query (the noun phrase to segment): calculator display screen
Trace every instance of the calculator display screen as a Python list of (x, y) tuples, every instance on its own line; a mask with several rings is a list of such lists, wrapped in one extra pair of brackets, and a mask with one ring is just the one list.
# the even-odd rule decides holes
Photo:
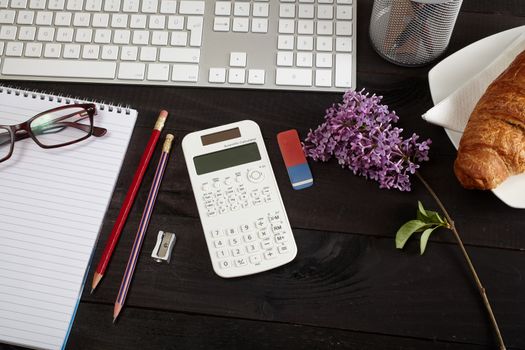
[(243, 164), (260, 160), (261, 156), (256, 143), (255, 142), (240, 146), (202, 155), (193, 158), (194, 163), (197, 174), (200, 175), (232, 167)]

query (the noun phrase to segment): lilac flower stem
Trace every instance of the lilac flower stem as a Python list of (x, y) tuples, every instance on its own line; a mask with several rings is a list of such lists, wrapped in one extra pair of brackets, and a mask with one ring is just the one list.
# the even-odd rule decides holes
[(499, 350), (505, 350), (506, 348), (503, 338), (494, 314), (485, 289), (480, 280), (472, 262), (468, 254), (452, 219), (437, 195), (418, 171), (416, 171), (416, 175), (432, 196), (444, 214), (449, 224), (450, 231), (452, 231), (466, 261), (481, 296), (484, 305), (488, 313), (492, 326), (497, 338)]

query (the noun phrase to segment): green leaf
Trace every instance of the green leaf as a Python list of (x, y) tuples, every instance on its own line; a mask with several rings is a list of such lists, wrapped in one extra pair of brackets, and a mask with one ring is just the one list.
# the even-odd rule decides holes
[(431, 224), (436, 224), (440, 225), (445, 226), (446, 224), (445, 220), (441, 218), (441, 217), (437, 212), (428, 210), (425, 210), (421, 202), (419, 200), (418, 202), (418, 206), (417, 219), (424, 222), (428, 224), (433, 223)]
[(420, 220), (411, 220), (406, 223), (400, 227), (396, 234), (395, 240), (397, 249), (402, 249), (407, 241), (413, 233), (422, 229), (428, 224)]
[(424, 231), (420, 238), (420, 255), (423, 255), (425, 251), (428, 240), (431, 234), (435, 229), (439, 227), (440, 226), (434, 226), (436, 227), (429, 228)]

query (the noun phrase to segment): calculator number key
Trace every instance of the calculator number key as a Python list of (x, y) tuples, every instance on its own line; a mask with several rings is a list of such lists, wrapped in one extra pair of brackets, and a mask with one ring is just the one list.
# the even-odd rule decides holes
[(236, 257), (239, 256), (243, 255), (244, 253), (242, 249), (243, 248), (234, 248), (230, 251), (232, 252), (232, 256)]
[(226, 260), (221, 260), (223, 261), (219, 261), (219, 267), (222, 269), (227, 269), (231, 267), (232, 267), (232, 265), (230, 261)]

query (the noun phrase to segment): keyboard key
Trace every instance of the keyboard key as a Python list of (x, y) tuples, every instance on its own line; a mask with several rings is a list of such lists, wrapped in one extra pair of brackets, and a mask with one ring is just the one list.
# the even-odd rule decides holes
[(284, 18), (295, 18), (295, 4), (280, 4), (279, 13), (279, 17)]
[(98, 78), (115, 79), (116, 63), (112, 62), (84, 61), (61, 60), (53, 59), (37, 59), (9, 58), (5, 58), (2, 70), (2, 74), (10, 75), (31, 76), (65, 77), (76, 78), (86, 77), (91, 78)]
[(116, 28), (126, 28), (128, 24), (128, 18), (129, 16), (125, 14), (113, 14), (111, 20), (111, 27)]
[(344, 88), (351, 87), (352, 75), (352, 54), (335, 54), (335, 86)]
[(284, 244), (279, 244), (277, 247), (278, 253), (281, 254), (285, 254), (289, 252), (290, 250), (288, 246)]
[(351, 52), (352, 50), (352, 39), (349, 37), (337, 37), (336, 40), (336, 52)]
[(215, 15), (220, 16), (229, 16), (231, 13), (231, 2), (229, 1), (216, 1), (215, 6)]
[(229, 245), (232, 246), (236, 246), (240, 244), (241, 242), (240, 238), (236, 237), (232, 237), (227, 241), (229, 241)]
[(156, 61), (157, 57), (157, 48), (153, 47), (141, 47), (140, 50), (140, 60), (143, 61), (147, 61), (152, 62)]
[(0, 24), (14, 24), (15, 17), (16, 13), (14, 10), (0, 10)]
[[(67, 2), (66, 9), (72, 11), (81, 11), (82, 9), (83, 4), (83, 0), (67, 0)], [(34, 1), (32, 0), (31, 3), (44, 3), (42, 4), (35, 4), (34, 8), (38, 8), (41, 9), (45, 8), (45, 0), (40, 1), (38, 0)], [(110, 2), (115, 0), (109, 0), (106, 2)]]
[[(39, 27), (37, 36), (37, 40), (40, 41), (44, 41), (48, 42), (53, 41), (55, 30), (55, 28), (49, 27)], [(87, 42), (91, 41), (91, 36), (88, 41)], [(80, 43), (80, 40), (76, 40), (79, 41)]]
[[(79, 27), (88, 27), (90, 23), (91, 18), (91, 14), (87, 13), (75, 13), (73, 19), (73, 25)], [(43, 12), (38, 12), (37, 15), (36, 23), (38, 24), (40, 14), (45, 13)], [(51, 24), (52, 15), (50, 15), (48, 20), (49, 22), (48, 26), (49, 25)]]
[(307, 51), (313, 51), (313, 37), (309, 36), (298, 36), (297, 39), (297, 48), (298, 50)]
[(247, 18), (234, 18), (233, 20), (233, 24), (232, 28), (234, 32), (248, 32), (249, 30), (249, 19)]
[(252, 14), (255, 17), (268, 17), (269, 13), (269, 4), (265, 3), (256, 3), (253, 5)]
[(255, 33), (267, 33), (268, 31), (268, 19), (264, 18), (256, 18), (252, 19), (252, 32)]
[(171, 45), (174, 46), (181, 46), (185, 47), (187, 45), (187, 41), (188, 33), (186, 32), (179, 32), (173, 31), (171, 35)]
[[(250, 69), (248, 72), (248, 84), (257, 85), (263, 85), (265, 82), (265, 71), (261, 69)], [(246, 195), (243, 196), (246, 197)]]
[(80, 45), (76, 44), (65, 44), (63, 52), (63, 57), (65, 58), (78, 59), (80, 56)]
[(140, 0), (123, 0), (123, 12), (127, 12), (134, 13), (138, 12), (140, 3)]
[(294, 57), (293, 52), (289, 52), (281, 51), (277, 53), (277, 66), (287, 66), (291, 67), (293, 65)]
[(328, 69), (317, 69), (315, 73), (315, 85), (319, 87), (330, 87), (332, 84), (332, 71)]
[(202, 42), (203, 21), (203, 17), (190, 16), (192, 17), (188, 17), (187, 24), (187, 29), (190, 30), (190, 40), (189, 45), (192, 46), (201, 46)]
[(27, 0), (11, 0), (11, 8), (23, 9), (26, 8), (27, 4)]
[(308, 34), (312, 35), (314, 32), (314, 22), (310, 20), (299, 20), (297, 24), (297, 30), (298, 34)]
[(138, 56), (138, 48), (135, 46), (123, 46), (121, 49), (121, 54), (120, 56), (121, 60), (126, 61), (136, 61)]
[(347, 36), (353, 35), (352, 34), (352, 22), (350, 21), (337, 21), (336, 24), (336, 35)]
[(38, 25), (45, 25), (47, 26), (52, 24), (53, 13), (49, 11), (38, 11), (37, 13), (36, 11), (36, 16), (35, 23)]
[(19, 11), (18, 13), (17, 22), (18, 24), (22, 24), (31, 25), (33, 22), (34, 16), (34, 12), (32, 11)]
[(130, 28), (135, 29), (144, 29), (146, 28), (147, 16), (143, 15), (132, 15), (131, 17), (130, 24)]
[(244, 235), (244, 241), (247, 243), (253, 242), (256, 238), (254, 233), (248, 233)]
[(35, 37), (36, 31), (36, 27), (20, 27), (19, 33), (18, 34), (18, 38), (19, 40), (28, 41), (33, 41)]
[(235, 67), (245, 67), (247, 62), (247, 54), (244, 52), (231, 52), (230, 55), (230, 60), (229, 62), (230, 66)]
[(165, 14), (174, 14), (176, 13), (176, 9), (177, 1), (175, 0), (162, 0), (161, 3), (160, 13)]
[(298, 51), (297, 56), (296, 66), (301, 67), (312, 67), (313, 63), (313, 54), (310, 52), (299, 52)]
[(323, 37), (319, 36), (321, 37), (317, 37), (316, 42), (316, 50), (318, 51), (322, 51), (331, 52), (333, 48), (332, 43), (333, 40), (331, 36)]
[[(46, 3), (46, 1), (44, 0), (30, 0), (29, 7), (31, 9), (45, 9)], [(70, 1), (72, 0), (68, 0)]]
[(320, 19), (333, 19), (333, 6), (329, 5), (318, 5), (317, 10), (317, 18)]
[(213, 30), (219, 32), (228, 32), (230, 29), (230, 18), (228, 17), (215, 17), (214, 20), (214, 25)]
[(145, 75), (145, 64), (141, 63), (129, 63), (123, 62), (119, 64), (118, 79), (129, 80), (143, 80)]
[(300, 6), (299, 4), (298, 14), (298, 18), (305, 19), (313, 19), (314, 17), (314, 5), (305, 4), (301, 4)]
[[(98, 59), (100, 47), (97, 45), (84, 45), (82, 54), (82, 58), (87, 59)], [(47, 49), (47, 45), (49, 45), (48, 43), (46, 46), (46, 50)]]
[(352, 6), (346, 5), (340, 5), (338, 6), (337, 7), (336, 14), (336, 18), (339, 20), (351, 20), (352, 18)]
[(197, 15), (202, 15), (204, 14), (205, 2), (203, 1), (186, 1), (182, 0), (184, 1), (180, 1), (179, 12), (180, 14)]
[(198, 80), (199, 66), (195, 64), (193, 65), (189, 64), (185, 65), (180, 65), (174, 64), (172, 67), (172, 80), (180, 82), (197, 82)]
[(162, 31), (153, 31), (151, 37), (151, 43), (154, 45), (159, 45), (166, 46), (168, 42), (168, 32)]
[(119, 50), (117, 46), (111, 45), (106, 45), (102, 47), (102, 51), (101, 58), (104, 60), (115, 60), (117, 59)]
[[(39, 57), (41, 56), (42, 48), (42, 44), (40, 43), (27, 43), (26, 46), (25, 50), (24, 55), (28, 57)], [(4, 50), (0, 50), (0, 52), (2, 51)]]
[(252, 253), (259, 251), (259, 245), (254, 243), (250, 244), (249, 243), (246, 247), (246, 250), (249, 254)]
[(0, 39), (5, 40), (14, 40), (16, 36), (17, 32), (17, 27), (13, 26), (8, 26), (2, 25), (0, 29)]
[[(102, 7), (102, 0), (86, 0), (85, 9), (87, 11), (101, 11)], [(50, 3), (49, 8), (50, 9), (58, 9), (58, 8), (52, 8)], [(54, 0), (51, 2), (59, 2), (59, 0)], [(62, 9), (63, 8), (63, 4), (61, 8), (59, 8), (60, 9)]]
[(107, 14), (95, 13), (93, 16), (92, 25), (93, 27), (98, 28), (107, 28), (109, 24), (109, 15)]
[[(131, 32), (128, 30), (126, 30), (119, 29), (114, 31), (113, 42), (113, 43), (118, 44), (129, 44), (130, 40)], [(81, 30), (77, 30), (77, 35), (78, 37), (78, 32)]]
[(248, 2), (235, 2), (234, 7), (234, 16), (238, 16), (245, 17), (249, 16), (250, 12), (250, 3)]
[(175, 30), (182, 30), (184, 27), (184, 22), (185, 24), (184, 17), (182, 16), (169, 16), (168, 19), (168, 29)]
[(142, 2), (141, 11), (144, 13), (156, 13), (157, 11), (158, 4), (158, 0), (142, 0)]
[(268, 231), (266, 230), (259, 230), (258, 233), (259, 238), (263, 240), (269, 239), (270, 237), (270, 235)]
[(165, 27), (165, 21), (166, 17), (161, 15), (153, 15), (149, 17), (149, 28), (152, 29), (164, 29)]
[(320, 35), (332, 35), (333, 33), (333, 22), (331, 21), (322, 20), (317, 22), (317, 34)]
[(215, 229), (210, 231), (210, 236), (213, 238), (220, 238), (218, 237), (222, 236), (222, 231), (217, 229)]
[(316, 56), (316, 67), (321, 68), (331, 68), (332, 66), (332, 54), (328, 53), (317, 53)]
[(234, 84), (244, 84), (245, 80), (245, 69), (235, 68), (231, 68), (229, 71), (228, 78), (228, 82)]
[(5, 55), (7, 56), (11, 56), (18, 57), (22, 56), (23, 48), (23, 43), (19, 42), (8, 42), (5, 49)]
[(300, 68), (276, 68), (276, 85), (293, 86), (312, 86), (312, 70), (308, 69)]
[(294, 43), (295, 37), (292, 35), (279, 35), (278, 38), (278, 49), (281, 50), (293, 50), (294, 48)]
[(200, 50), (193, 48), (160, 48), (160, 54), (159, 61), (164, 62), (192, 63), (198, 63), (200, 58)]
[(294, 20), (286, 19), (280, 19), (279, 21), (278, 28), (278, 32), (282, 34), (294, 34), (295, 28), (295, 22)]

